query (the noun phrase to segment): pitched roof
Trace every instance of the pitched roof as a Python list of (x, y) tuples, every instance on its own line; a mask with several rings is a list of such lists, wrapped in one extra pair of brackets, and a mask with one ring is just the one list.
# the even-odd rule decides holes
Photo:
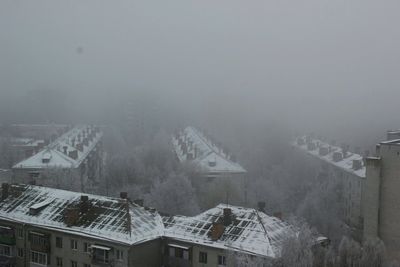
[[(208, 210), (198, 215), (191, 217), (178, 216), (166, 217), (163, 218), (165, 227), (165, 235), (172, 239), (189, 242), (211, 247), (241, 251), (252, 254), (275, 258), (280, 256), (282, 243), (289, 233), (294, 233), (294, 228), (288, 224), (274, 217), (269, 216), (264, 213), (253, 209), (221, 204), (216, 207)], [(223, 212), (226, 207), (232, 210), (232, 223), (225, 227), (222, 235), (215, 241), (210, 237), (213, 230), (213, 223), (223, 221)]]
[[(102, 137), (102, 132), (90, 126), (80, 125), (71, 129), (59, 137), (53, 142), (36, 154), (18, 163), (13, 166), (14, 169), (36, 169), (53, 167), (66, 168), (77, 168), (91, 151), (93, 150)], [(69, 157), (69, 152), (76, 152), (76, 158)], [(82, 144), (85, 137), (87, 140), (87, 145)], [(82, 145), (81, 150), (77, 148), (78, 144)]]
[[(246, 170), (239, 164), (231, 160), (231, 157), (218, 147), (199, 131), (193, 127), (188, 127), (173, 137), (172, 142), (178, 159), (182, 162), (189, 160), (198, 165), (203, 173), (246, 173)], [(192, 156), (194, 159), (190, 159), (188, 155)]]
[[(35, 225), (40, 227), (54, 229), (60, 231), (112, 241), (130, 245), (143, 242), (157, 238), (163, 235), (164, 229), (161, 217), (158, 213), (149, 211), (124, 199), (120, 199), (80, 193), (44, 187), (27, 185), (10, 185), (8, 197), (0, 201), (0, 219)], [(80, 210), (82, 204), (81, 199), (82, 195), (87, 196), (88, 200), (85, 211)], [(72, 211), (76, 211), (76, 218), (72, 221), (68, 220), (69, 212), (73, 215)], [(38, 211), (32, 213), (31, 209)]]
[[(305, 136), (297, 137), (297, 141), (293, 142), (293, 146), (300, 149), (305, 152), (330, 164), (336, 167), (345, 171), (361, 178), (366, 178), (366, 168), (361, 155), (348, 151), (344, 154), (342, 148), (326, 143), (318, 139), (314, 139)], [(358, 161), (360, 165), (356, 170), (353, 166), (353, 161)], [(334, 160), (334, 154), (338, 153), (341, 155), (338, 159)], [(325, 148), (325, 152), (321, 153), (321, 148)]]

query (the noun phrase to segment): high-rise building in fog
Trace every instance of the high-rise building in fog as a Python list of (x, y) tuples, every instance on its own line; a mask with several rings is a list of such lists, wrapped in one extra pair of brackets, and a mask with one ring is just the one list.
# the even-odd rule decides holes
[(399, 192), (400, 188), (400, 131), (389, 131), (387, 135), (387, 141), (380, 142), (376, 147), (376, 152), (375, 156), (367, 158), (367, 176), (365, 188), (364, 231), (364, 239), (373, 238), (379, 238), (385, 243), (389, 256), (393, 257), (400, 260), (400, 228), (399, 224), (400, 218), (400, 196)]

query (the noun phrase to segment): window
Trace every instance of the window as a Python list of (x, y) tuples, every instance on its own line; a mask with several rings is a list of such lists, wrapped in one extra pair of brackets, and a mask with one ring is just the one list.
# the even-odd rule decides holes
[(11, 253), (11, 247), (6, 245), (0, 245), (0, 256), (8, 256), (8, 257), (12, 256)]
[(73, 250), (77, 250), (77, 241), (73, 239), (71, 239), (71, 249)]
[(71, 267), (77, 267), (78, 265), (76, 261), (71, 261)]
[(91, 267), (91, 265), (89, 264), (84, 264), (84, 267)]
[(62, 267), (63, 265), (63, 259), (59, 257), (56, 257), (56, 266), (58, 267)]
[(218, 265), (225, 266), (226, 266), (226, 260), (225, 256), (221, 255), (218, 255)]
[(183, 258), (183, 249), (181, 248), (175, 248), (175, 257), (178, 258)]
[(47, 254), (42, 253), (34, 251), (31, 251), (31, 262), (34, 263), (41, 265), (47, 265)]
[(62, 240), (63, 242), (62, 237), (56, 237), (56, 247), (58, 248), (62, 248), (63, 247), (62, 244)]
[(122, 261), (123, 259), (123, 251), (121, 250), (116, 250), (116, 256), (117, 260), (118, 260)]
[(83, 243), (84, 247), (83, 251), (84, 249), (84, 252), (89, 252), (89, 243), (85, 242)]
[(17, 252), (18, 257), (23, 258), (24, 256), (24, 249), (23, 248), (19, 248), (18, 247)]
[(21, 228), (17, 228), (17, 236), (20, 240), (21, 239), (24, 237), (23, 229)]
[(94, 248), (93, 258), (96, 262), (101, 263), (109, 263), (109, 250), (105, 249), (98, 248)]
[(199, 262), (202, 263), (207, 263), (207, 253), (205, 252), (199, 252)]
[(49, 241), (47, 237), (43, 235), (32, 233), (31, 233), (30, 237), (31, 245), (41, 246), (45, 246), (49, 245), (48, 242)]

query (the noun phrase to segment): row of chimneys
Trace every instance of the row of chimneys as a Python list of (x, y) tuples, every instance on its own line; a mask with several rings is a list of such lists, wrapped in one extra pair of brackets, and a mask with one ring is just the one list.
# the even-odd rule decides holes
[[(318, 146), (319, 150), (319, 155), (321, 156), (325, 156), (333, 151), (331, 146), (325, 146), (321, 144), (318, 140), (316, 143), (306, 137), (307, 143), (307, 150), (311, 151), (316, 149)], [(349, 145), (342, 144), (342, 147), (341, 145), (342, 150), (340, 151), (335, 151), (332, 156), (332, 158), (334, 162), (338, 162), (342, 160), (347, 157), (347, 153), (349, 150)], [(353, 160), (352, 165), (353, 170), (358, 170), (362, 168), (363, 164), (362, 165), (362, 160)], [(297, 144), (300, 145), (304, 145), (305, 143), (303, 138), (299, 137), (297, 140)], [(355, 151), (356, 155), (360, 153), (360, 148), (356, 147)], [(364, 153), (365, 158), (369, 156), (369, 151), (368, 150)], [(334, 140), (332, 143), (336, 143)]]
[(81, 133), (78, 133), (77, 138), (77, 145), (74, 137), (71, 141), (71, 145), (77, 149), (67, 152), (68, 148), (67, 146), (63, 146), (63, 153), (69, 157), (75, 160), (77, 160), (78, 156), (78, 150), (82, 152), (84, 147), (84, 146), (88, 146), (90, 142), (92, 142), (96, 134), (99, 130), (99, 128), (97, 127), (89, 126), (88, 128), (83, 130), (82, 132), (83, 140), (81, 140)]
[[(214, 241), (218, 240), (223, 234), (225, 230), (225, 227), (227, 227), (232, 224), (234, 216), (231, 209), (229, 208), (224, 208), (223, 211), (222, 220), (214, 222), (211, 229), (210, 234), (210, 238)], [(265, 209), (266, 203), (261, 201), (257, 203), (258, 207), (258, 211), (263, 212), (265, 212)], [(275, 212), (273, 216), (281, 220), (282, 220), (282, 213), (280, 212)]]
[[(89, 196), (85, 195), (81, 195), (78, 207), (70, 208), (66, 209), (64, 216), (64, 219), (67, 226), (72, 226), (76, 224), (79, 219), (79, 216), (88, 212), (90, 208)], [(139, 206), (143, 206), (145, 204), (144, 203), (143, 199), (138, 199), (134, 200), (134, 203)], [(128, 200), (128, 196), (127, 192), (120, 192), (120, 198), (123, 199)]]

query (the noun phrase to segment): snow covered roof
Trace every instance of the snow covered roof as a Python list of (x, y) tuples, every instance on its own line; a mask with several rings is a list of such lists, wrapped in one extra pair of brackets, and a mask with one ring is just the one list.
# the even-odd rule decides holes
[(366, 168), (362, 156), (358, 154), (348, 151), (344, 152), (342, 148), (328, 144), (318, 139), (314, 139), (307, 136), (303, 136), (297, 138), (295, 142), (293, 142), (293, 146), (298, 148), (307, 153), (313, 156), (331, 164), (347, 172), (362, 178), (366, 178)]
[(43, 140), (36, 140), (32, 138), (12, 138), (11, 143), (12, 141), (12, 146), (17, 147), (35, 147), (41, 145), (39, 144), (43, 144), (46, 142)]
[(212, 142), (202, 133), (193, 127), (188, 127), (178, 133), (173, 137), (172, 141), (177, 157), (182, 162), (189, 160), (198, 165), (204, 173), (246, 173), (245, 169), (237, 163), (232, 160), (232, 156), (230, 156)]
[[(165, 227), (165, 236), (178, 241), (183, 241), (206, 246), (243, 252), (255, 255), (274, 258), (280, 256), (282, 244), (287, 235), (295, 233), (293, 227), (277, 218), (269, 216), (262, 212), (249, 208), (239, 207), (223, 204), (217, 206), (193, 217), (178, 216), (166, 217), (163, 218)], [(230, 209), (231, 224), (223, 227), (221, 233), (216, 235), (219, 238), (213, 238), (213, 232), (218, 231), (218, 226), (214, 223), (219, 223), (222, 227), (224, 220), (224, 209)]]
[(101, 140), (102, 134), (98, 127), (83, 125), (79, 125), (71, 129), (59, 137), (53, 142), (36, 154), (14, 165), (13, 168), (20, 169), (36, 169), (53, 167), (68, 168), (77, 168), (93, 149), (95, 149), (97, 143)]
[(0, 200), (0, 219), (22, 223), (26, 223), (40, 227), (50, 229), (116, 242), (129, 245), (135, 244), (158, 238), (164, 234), (164, 228), (161, 216), (156, 212), (151, 212), (127, 200), (100, 196), (30, 185), (10, 185), (8, 192), (8, 196), (4, 200)]

